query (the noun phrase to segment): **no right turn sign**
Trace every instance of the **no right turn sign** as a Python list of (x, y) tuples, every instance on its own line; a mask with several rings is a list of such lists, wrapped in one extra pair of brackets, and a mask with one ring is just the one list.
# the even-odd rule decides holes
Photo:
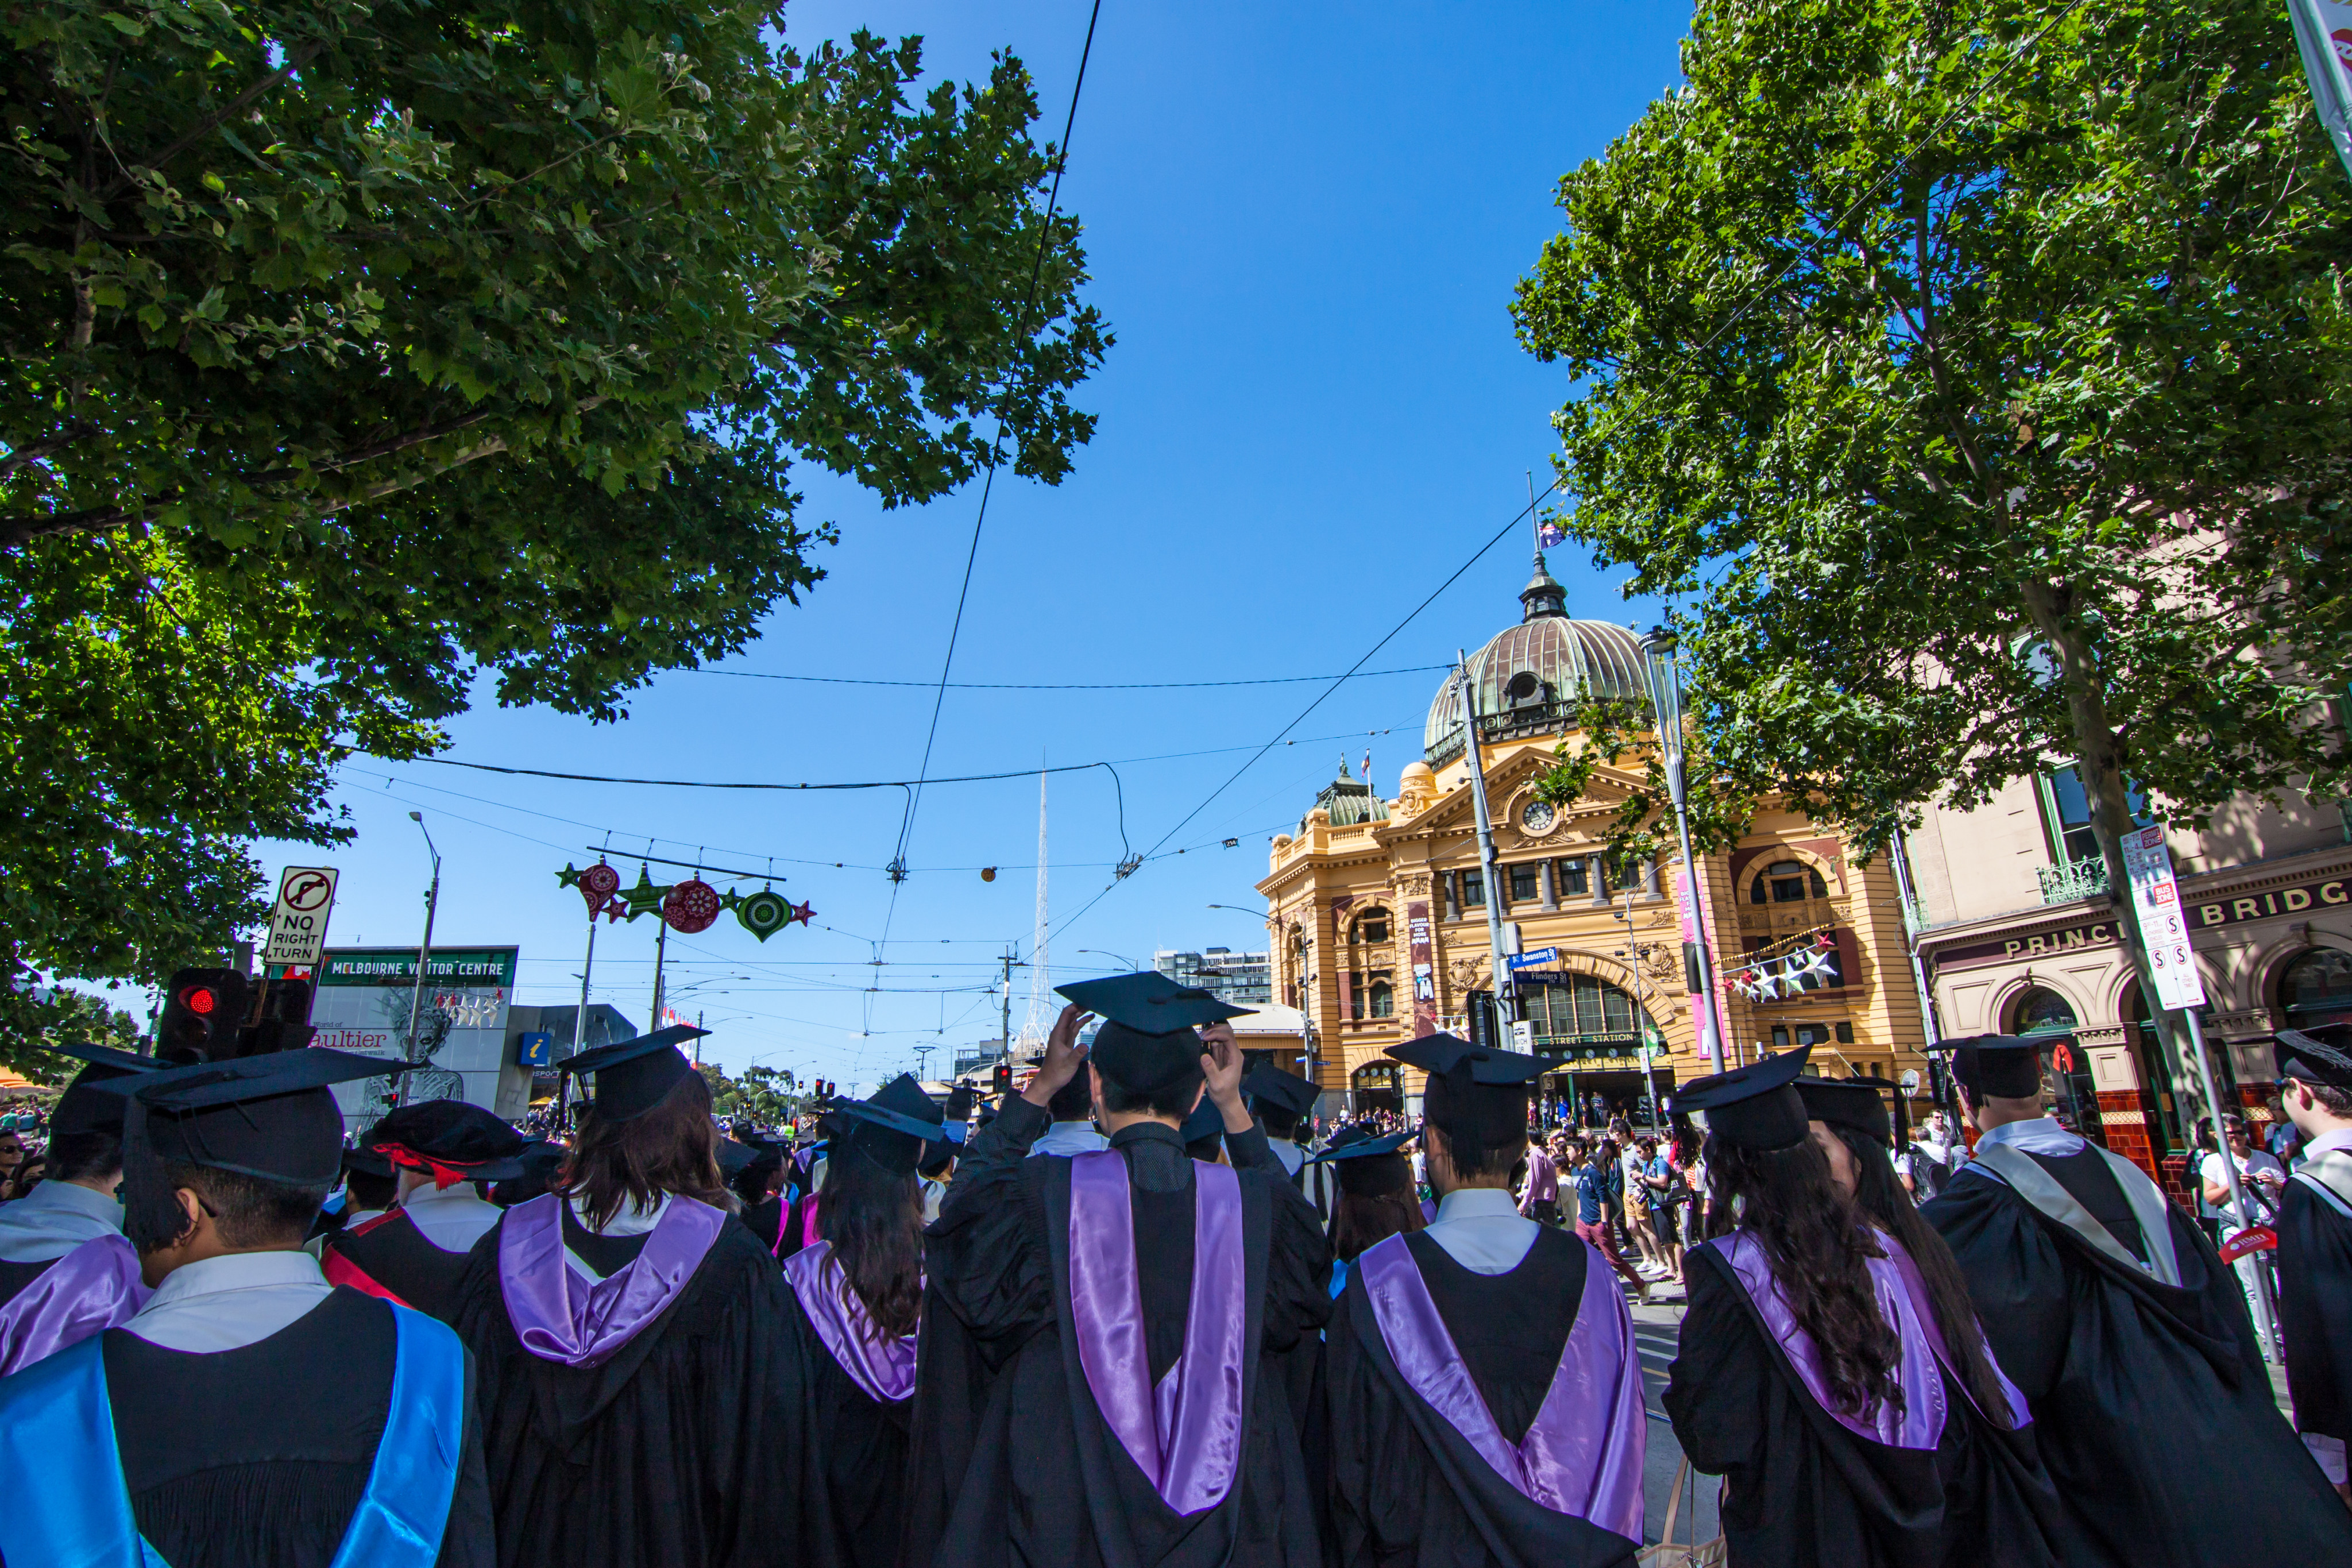
[(320, 960), (338, 877), (334, 868), (288, 868), (283, 871), (264, 955), (266, 963), (314, 967)]

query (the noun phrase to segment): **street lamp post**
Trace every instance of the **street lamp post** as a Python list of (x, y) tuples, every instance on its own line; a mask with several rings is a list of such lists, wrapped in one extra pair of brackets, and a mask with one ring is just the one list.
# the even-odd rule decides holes
[[(1465, 655), (1458, 648), (1456, 672), (1464, 717), (1465, 752), (1472, 794), (1491, 957), (1491, 974), (1499, 1022), (1507, 1026), (1518, 1020), (1519, 1010), (1515, 974), (1508, 966), (1502, 914), (1501, 872), (1488, 806), (1478, 725), (1476, 689), (1468, 672)], [(1504, 1048), (1512, 1048), (1507, 1040), (1493, 1042)]]
[(1076, 952), (1109, 957), (1125, 967), (1129, 973), (1140, 973), (1140, 967), (1126, 955), (1104, 950), (1080, 949)]
[[(436, 914), (441, 859), (419, 811), (413, 810), (407, 815), (421, 827), (431, 856), (432, 870), (423, 937), (421, 942), (407, 1028), (406, 1054), (413, 1059), (416, 1046), (421, 1012), (421, 995), (425, 984)], [(397, 1092), (398, 1103), (405, 1104), (408, 1075), (404, 1073)]]
[(1677, 639), (1672, 630), (1661, 625), (1638, 639), (1646, 656), (1646, 671), (1661, 748), (1663, 769), (1676, 821), (1679, 842), (1688, 882), (1699, 979), (1704, 989), (1701, 1010), (1706, 1021), (1707, 1047), (1714, 1072), (1725, 1071), (1724, 1029), (1717, 1011), (1715, 968), (1706, 922), (1703, 883), (1693, 850), (1688, 819), (1679, 673), (1675, 659)]

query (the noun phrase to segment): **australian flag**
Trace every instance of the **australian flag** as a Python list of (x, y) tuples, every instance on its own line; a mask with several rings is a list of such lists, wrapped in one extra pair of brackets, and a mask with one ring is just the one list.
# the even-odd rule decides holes
[(1568, 536), (1556, 520), (1551, 518), (1539, 519), (1538, 529), (1538, 548), (1550, 549), (1565, 543)]

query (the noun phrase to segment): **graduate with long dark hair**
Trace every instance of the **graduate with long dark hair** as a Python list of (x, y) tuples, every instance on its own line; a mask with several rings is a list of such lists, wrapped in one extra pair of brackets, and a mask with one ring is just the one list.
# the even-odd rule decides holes
[[(2047, 1491), (2020, 1451), (2021, 1402), (1990, 1365), (1965, 1351), (1973, 1329), (1938, 1310), (1915, 1258), (1867, 1216), (1838, 1182), (1793, 1080), (1810, 1054), (1802, 1049), (1691, 1084), (1676, 1093), (1676, 1110), (1706, 1113), (1711, 1237), (1689, 1250), (1689, 1303), (1663, 1404), (1695, 1468), (1727, 1478), (1721, 1517), (1734, 1565), (1904, 1566), (1996, 1563), (2020, 1568), (2061, 1561), (2051, 1526), (2031, 1503)], [(1986, 1467), (2020, 1466), (2022, 1477), (2006, 1490), (1985, 1483)]]
[(836, 1102), (832, 1111), (832, 1153), (817, 1241), (787, 1258), (782, 1269), (796, 1306), (791, 1321), (810, 1371), (809, 1395), (823, 1452), (814, 1456), (814, 1484), (823, 1489), (822, 1506), (804, 1510), (808, 1528), (829, 1539), (791, 1554), (792, 1562), (827, 1561), (863, 1568), (887, 1568), (897, 1561), (905, 1523), (906, 1472), (923, 1281), (922, 1202), (916, 1172), (929, 1152), (942, 1143), (944, 1116), (911, 1076), (903, 1074), (866, 1100)]
[[(676, 1568), (777, 1562), (803, 1542), (809, 1371), (793, 1330), (793, 1299), (772, 1256), (730, 1213), (716, 1159), (709, 1089), (677, 1046), (704, 1032), (682, 1026), (581, 1054), (562, 1066), (596, 1081), (570, 1159), (549, 1193), (509, 1208), (470, 1256), (453, 1321), (478, 1357), (500, 1564)], [(805, 1551), (790, 1559), (809, 1568), (827, 1568), (827, 1556)]]
[(1366, 1126), (1351, 1125), (1334, 1133), (1328, 1147), (1309, 1163), (1328, 1165), (1335, 1173), (1338, 1194), (1329, 1225), (1334, 1260), (1332, 1292), (1335, 1299), (1344, 1288), (1349, 1268), (1364, 1251), (1394, 1235), (1417, 1232), (1426, 1226), (1413, 1180), (1411, 1163), (1402, 1149), (1414, 1135), (1410, 1131), (1378, 1137)]

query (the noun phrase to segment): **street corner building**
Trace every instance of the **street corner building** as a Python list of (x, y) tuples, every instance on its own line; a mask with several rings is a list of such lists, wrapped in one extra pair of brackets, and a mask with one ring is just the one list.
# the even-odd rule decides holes
[[(2000, 1033), (2049, 1037), (2043, 1058), (2055, 1114), (2081, 1133), (2141, 1166), (2192, 1213), (2198, 1210), (2186, 1176), (2202, 1100), (2184, 1037), (2169, 1047), (2160, 1039), (2133, 972), (2118, 905), (2090, 830), (2084, 790), (2071, 765), (2014, 783), (1973, 812), (1931, 810), (1906, 844), (1919, 907), (1910, 912), (1941, 1036)], [(2257, 1141), (2267, 1130), (2274, 1085), (2270, 1046), (2275, 1030), (2352, 1019), (2352, 832), (2343, 803), (2287, 795), (2276, 805), (2244, 795), (2222, 807), (2204, 830), (2168, 826), (2185, 918), (2210, 1005), (2200, 1016), (2218, 1089), (2243, 1109)]]
[[(1449, 676), (1429, 708), (1423, 756), (1405, 765), (1393, 800), (1343, 774), (1320, 791), (1295, 833), (1274, 837), (1268, 875), (1256, 885), (1268, 902), (1276, 1003), (1305, 1011), (1309, 1062), (1331, 1108), (1409, 1111), (1418, 1100), (1420, 1074), (1382, 1056), (1385, 1048), (1442, 1029), (1482, 1039), (1493, 1026), (1496, 972), (1486, 900), (1497, 900), (1509, 965), (1537, 1051), (1564, 1058), (1542, 1087), (1547, 1099), (1599, 1096), (1612, 1113), (1639, 1106), (1645, 1062), (1658, 1095), (1712, 1070), (1701, 1047), (1676, 865), (1615, 868), (1604, 840), (1613, 815), (1643, 779), (1634, 770), (1597, 770), (1585, 797), (1560, 806), (1538, 798), (1537, 782), (1579, 738), (1575, 716), (1586, 698), (1619, 700), (1649, 710), (1642, 647), (1628, 627), (1568, 617), (1562, 590), (1538, 555), (1519, 618), (1468, 658), (1468, 710), (1461, 683)], [(1885, 856), (1863, 865), (1838, 834), (1793, 811), (1767, 807), (1733, 847), (1700, 855), (1697, 881), (1730, 1067), (1806, 1044), (1820, 1071), (1875, 1074), (1898, 1083), (1911, 1070), (1925, 1109), (1928, 1077), (1921, 1009), (1895, 875)], [(1466, 731), (1475, 720), (1500, 868), (1490, 889), (1478, 851)]]

